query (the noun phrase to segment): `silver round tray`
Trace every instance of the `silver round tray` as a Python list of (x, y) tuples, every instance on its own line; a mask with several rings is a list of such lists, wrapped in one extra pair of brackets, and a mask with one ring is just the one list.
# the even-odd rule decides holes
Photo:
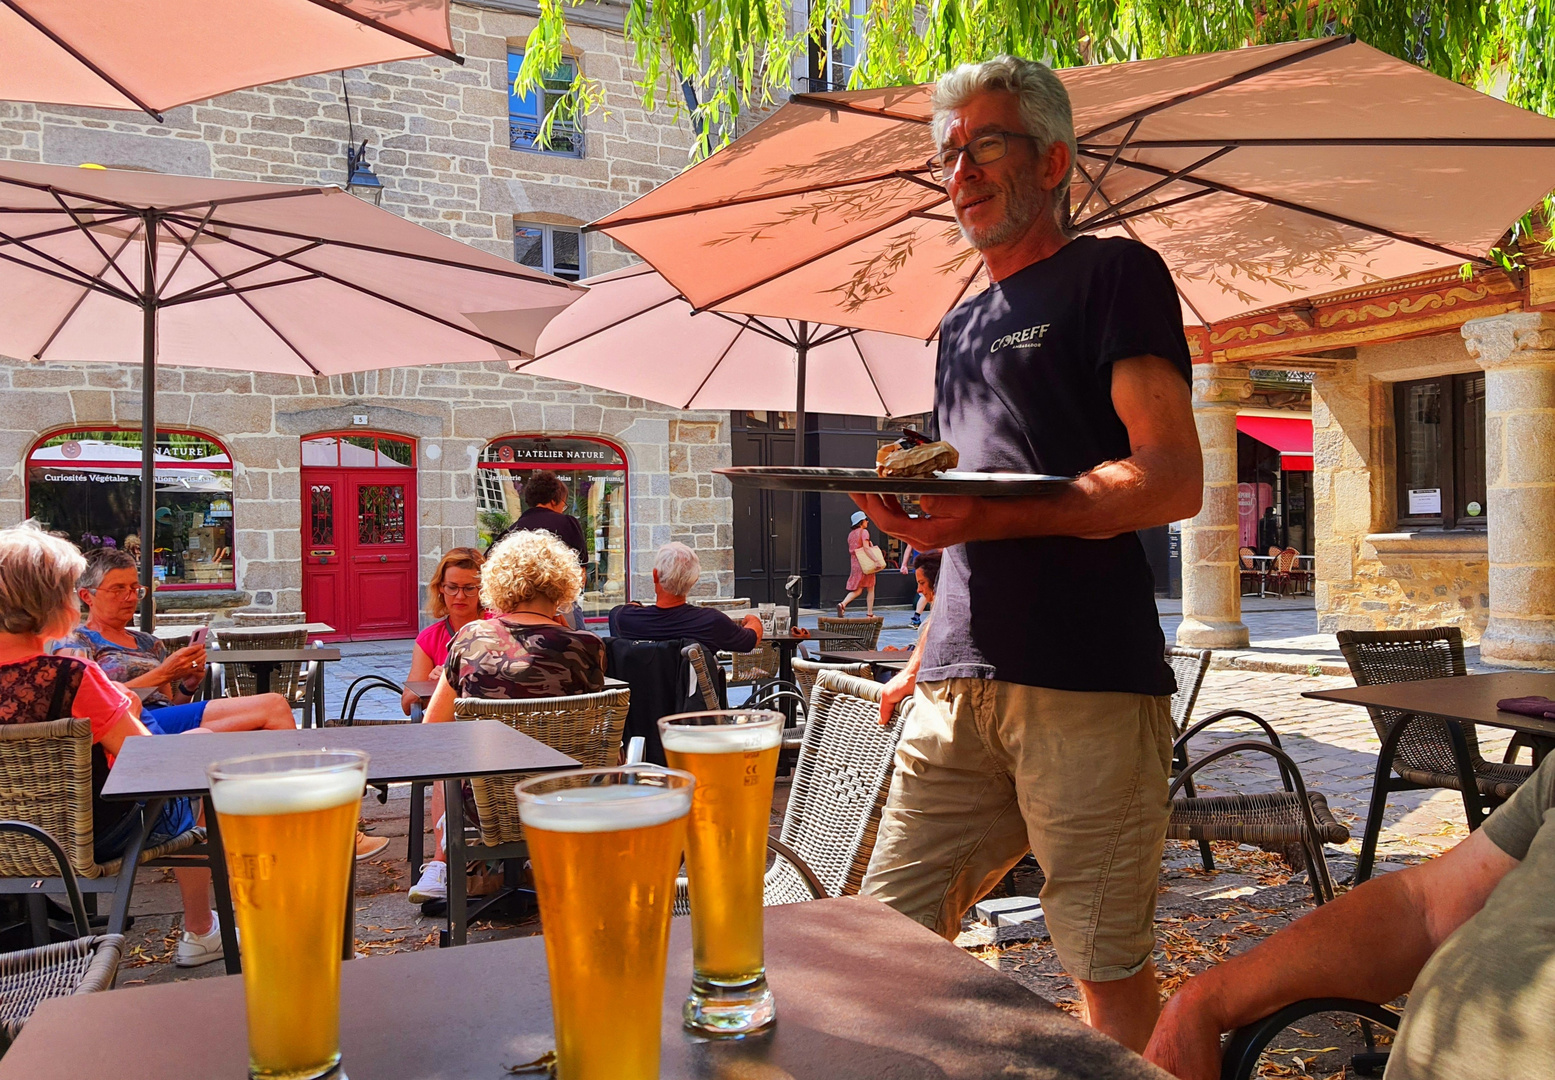
[(1018, 473), (987, 473), (948, 471), (921, 478), (883, 478), (870, 468), (803, 467), (794, 466), (742, 466), (712, 470), (738, 485), (772, 490), (915, 495), (1025, 496), (1054, 493), (1072, 482), (1072, 477)]

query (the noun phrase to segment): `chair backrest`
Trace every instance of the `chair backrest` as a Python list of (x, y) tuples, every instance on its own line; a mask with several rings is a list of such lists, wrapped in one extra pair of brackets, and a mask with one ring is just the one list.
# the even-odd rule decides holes
[(231, 617), (238, 628), (274, 626), (288, 626), (304, 624), (309, 621), (305, 613), (301, 612), (234, 612)]
[[(581, 768), (611, 767), (618, 763), (623, 730), (629, 706), (630, 690), (618, 687), (587, 694), (558, 697), (508, 700), (461, 698), (455, 702), (455, 720), (498, 719), (509, 726), (577, 760)], [(489, 846), (521, 840), (522, 836), (514, 787), (523, 774), (507, 774), (470, 780), (479, 818), (482, 843)]]
[[(76, 875), (91, 878), (102, 876), (93, 856), (92, 770), (91, 722), (84, 718), (67, 718), (42, 722), (0, 725), (0, 819), (24, 821), (42, 828), (60, 842)], [(24, 835), (8, 834), (0, 837), (0, 877), (53, 878), (59, 874), (55, 861), (44, 845)]]
[(1294, 566), (1299, 554), (1295, 548), (1287, 548), (1279, 551), (1275, 559), (1276, 572), (1281, 575), (1288, 575)]
[(779, 669), (779, 659), (776, 647), (763, 641), (755, 650), (747, 652), (737, 652), (730, 654), (732, 658), (731, 683), (738, 685), (768, 680), (776, 677)]
[(818, 616), (818, 638), (832, 642), (824, 648), (838, 648), (837, 639), (851, 639), (858, 642), (858, 651), (873, 651), (877, 646), (883, 622), (883, 616), (852, 617)]
[(1167, 648), (1165, 654), (1166, 662), (1173, 672), (1177, 686), (1171, 701), (1171, 712), (1175, 735), (1180, 736), (1191, 721), (1192, 712), (1204, 678), (1209, 668), (1212, 654), (1210, 650), (1192, 650), (1173, 646)]
[[(1461, 632), (1457, 627), (1441, 627), (1418, 630), (1380, 631), (1339, 631), (1335, 637), (1357, 686), (1374, 685), (1467, 675)], [(1379, 738), (1385, 738), (1393, 725), (1406, 716), (1414, 715), (1399, 741), (1395, 762), (1403, 767), (1451, 775), (1456, 773), (1456, 762), (1445, 720), (1390, 709), (1367, 707)], [(1474, 763), (1481, 761), (1475, 725), (1465, 722), (1461, 724)]]
[[(779, 839), (797, 852), (817, 875), (830, 897), (857, 893), (868, 864), (894, 768), (895, 754), (909, 704), (899, 706), (889, 727), (878, 723), (882, 684), (833, 671), (818, 674)], [(782, 859), (764, 891), (766, 904), (798, 902), (812, 898), (798, 874)]]
[(795, 680), (807, 702), (811, 697), (818, 677), (822, 671), (832, 671), (868, 680), (872, 674), (871, 666), (867, 664), (830, 663), (795, 657), (792, 662)]
[[(281, 650), (300, 649), (306, 646), (306, 630), (302, 628), (287, 629), (241, 628), (214, 628), (212, 634), (221, 649), (245, 649), (250, 650), (273, 649)], [(256, 693), (256, 681), (253, 671), (247, 664), (226, 665), (227, 697), (251, 696)], [(271, 680), (271, 691), (282, 694), (290, 700), (295, 700), (301, 681), (302, 663), (286, 663), (278, 666)], [(219, 651), (209, 654), (209, 660), (220, 661), (220, 655)]]
[(690, 666), (704, 707), (709, 710), (717, 710), (722, 708), (712, 674), (705, 647), (693, 642), (682, 648), (682, 655)]
[(715, 597), (695, 597), (691, 602), (699, 606), (721, 610), (738, 610), (749, 609), (752, 605), (749, 597), (733, 597), (729, 598)]
[(1267, 552), (1267, 555), (1272, 558), (1276, 558), (1280, 554), (1282, 549), (1277, 546), (1270, 546)]
[(1242, 567), (1247, 570), (1256, 570), (1256, 565), (1254, 559), (1255, 553), (1251, 547), (1244, 546), (1239, 549), (1239, 555)]

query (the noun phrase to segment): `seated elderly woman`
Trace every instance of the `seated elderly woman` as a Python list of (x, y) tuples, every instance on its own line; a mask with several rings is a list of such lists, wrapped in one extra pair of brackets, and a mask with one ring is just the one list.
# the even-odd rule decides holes
[(199, 727), (214, 731), (296, 728), (290, 704), (281, 694), (270, 694), (205, 701), (192, 700), (205, 675), (206, 651), (203, 644), (191, 644), (169, 654), (164, 644), (152, 635), (129, 627), (143, 594), (134, 557), (124, 550), (100, 549), (90, 553), (79, 586), (79, 598), (89, 611), (85, 622), (56, 646), (55, 653), (92, 660), (114, 680), (133, 690), (144, 690), (142, 721), (155, 734), (175, 734)]
[[(47, 654), (48, 643), (69, 634), (77, 622), (76, 586), (86, 562), (73, 545), (27, 524), (0, 530), (0, 724), (29, 723), (72, 717), (89, 719), (95, 755), (104, 754), (106, 763), (119, 753), (126, 738), (151, 734), (138, 718), (141, 707), (135, 696), (110, 679), (95, 662), (77, 657)], [(183, 930), (176, 948), (175, 964), (190, 968), (222, 958), (223, 954), (216, 914), (209, 906), (210, 876), (208, 870), (174, 869), (184, 904)], [(122, 854), (138, 830), (140, 818), (133, 804), (98, 804), (93, 812), (95, 860), (106, 862)], [(194, 804), (186, 797), (167, 801), (147, 843), (158, 845), (185, 833), (199, 821)], [(113, 807), (123, 807), (117, 819), (106, 816)]]
[[(488, 610), (501, 613), (466, 624), (449, 643), (447, 659), (426, 712), (425, 723), (454, 721), (456, 698), (519, 699), (599, 692), (604, 686), (605, 650), (603, 642), (591, 632), (569, 629), (564, 618), (583, 588), (583, 572), (572, 549), (549, 532), (525, 531), (511, 534), (491, 549), (480, 571), (481, 600)], [(433, 814), (436, 850), (408, 895), (413, 904), (446, 899), (447, 883), (442, 785), (433, 785)]]

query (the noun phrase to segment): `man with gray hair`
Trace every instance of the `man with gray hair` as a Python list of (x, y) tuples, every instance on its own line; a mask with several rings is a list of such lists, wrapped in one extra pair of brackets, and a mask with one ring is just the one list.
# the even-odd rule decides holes
[(738, 625), (721, 611), (688, 604), (686, 598), (699, 579), (701, 568), (697, 554), (684, 543), (670, 542), (658, 550), (652, 573), (656, 597), (653, 607), (633, 602), (618, 606), (609, 613), (609, 627), (612, 636), (648, 641), (695, 640), (715, 651), (748, 652), (755, 649), (761, 640), (762, 628), (759, 618), (748, 614)]
[(1172, 674), (1167, 666), (1148, 564), (1136, 530), (1195, 516), (1202, 500), (1202, 464), (1190, 399), (1190, 360), (1174, 285), (1162, 258), (1134, 239), (1068, 236), (1069, 184), (1077, 149), (1067, 92), (1044, 64), (1005, 56), (947, 73), (934, 93), (935, 171), (945, 186), (961, 231), (981, 255), (991, 286), (953, 309), (941, 323), (933, 427), (959, 450), (961, 469), (1059, 474), (1078, 478), (1058, 494), (1029, 498), (925, 497), (915, 518), (894, 498), (854, 496), (878, 526), (920, 550), (944, 549), (934, 617), (923, 645), (885, 691), (881, 716), (915, 693), (864, 890), (950, 938), (959, 931), (963, 914), (1030, 849), (1047, 875), (1041, 894), (1047, 927), (1065, 969), (1081, 983), (1087, 1022), (1136, 1050), (1144, 1049), (1160, 1009), (1152, 954), (1155, 895), (1169, 809)]

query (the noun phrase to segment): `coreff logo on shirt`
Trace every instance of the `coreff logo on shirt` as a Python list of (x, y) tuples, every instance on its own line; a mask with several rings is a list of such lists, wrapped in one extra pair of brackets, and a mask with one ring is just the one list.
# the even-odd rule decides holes
[(990, 354), (1005, 348), (1024, 349), (1037, 349), (1042, 347), (1042, 339), (1052, 324), (1045, 323), (1037, 325), (1006, 335), (995, 340), (990, 349)]

